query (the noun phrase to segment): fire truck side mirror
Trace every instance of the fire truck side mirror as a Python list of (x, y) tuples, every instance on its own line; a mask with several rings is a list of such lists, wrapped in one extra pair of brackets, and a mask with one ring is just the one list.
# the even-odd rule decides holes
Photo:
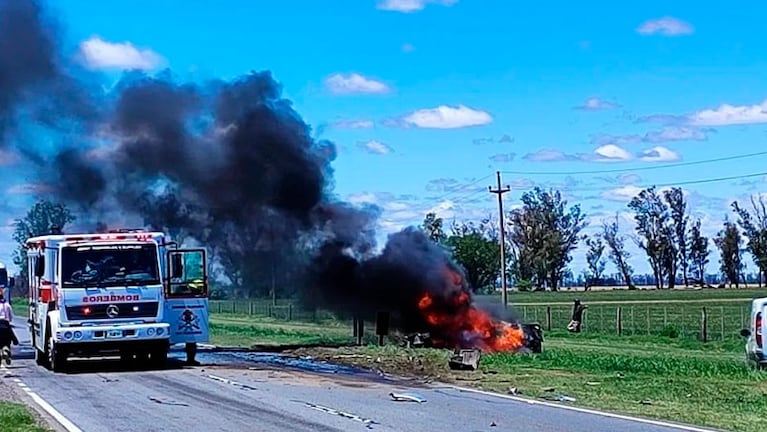
[(182, 254), (176, 253), (171, 256), (171, 278), (183, 278), (183, 259)]

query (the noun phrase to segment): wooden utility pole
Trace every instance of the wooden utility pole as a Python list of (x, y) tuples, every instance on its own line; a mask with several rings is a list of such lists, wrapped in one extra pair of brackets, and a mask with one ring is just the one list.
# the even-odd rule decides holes
[(500, 234), (500, 258), (502, 301), (504, 308), (507, 308), (507, 289), (506, 272), (505, 241), (505, 233), (503, 207), (502, 195), (510, 191), (511, 190), (508, 185), (504, 188), (501, 187), (501, 176), (500, 171), (497, 171), (497, 189), (492, 189), (492, 185), (488, 187), (490, 193), (497, 194), (498, 199)]

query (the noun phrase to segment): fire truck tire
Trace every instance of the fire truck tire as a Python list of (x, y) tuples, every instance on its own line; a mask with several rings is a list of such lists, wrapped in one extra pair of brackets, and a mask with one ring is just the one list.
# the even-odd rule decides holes
[(157, 348), (150, 352), (150, 361), (153, 368), (160, 369), (165, 369), (167, 364), (168, 354), (167, 349)]
[(65, 369), (67, 358), (66, 353), (62, 351), (59, 345), (55, 341), (53, 337), (49, 337), (48, 350), (48, 362), (50, 369), (54, 372), (61, 372)]
[(31, 333), (31, 343), (34, 350), (34, 355), (35, 354), (34, 358), (37, 365), (45, 367), (47, 366), (47, 358), (45, 352), (36, 348), (36, 338), (33, 330)]

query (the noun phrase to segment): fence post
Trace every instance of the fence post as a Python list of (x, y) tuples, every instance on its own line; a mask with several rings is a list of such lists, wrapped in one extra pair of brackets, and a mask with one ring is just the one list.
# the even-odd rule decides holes
[(292, 321), (293, 317), (293, 307), (292, 303), (289, 303), (288, 308), (288, 321)]
[(271, 318), (273, 317), (273, 310), (271, 302), (270, 304), (267, 304), (267, 309), (268, 317)]
[(249, 315), (254, 315), (254, 303), (255, 302), (251, 301), (249, 303)]
[(232, 313), (235, 314), (236, 312), (236, 301), (234, 300), (232, 300)]
[(668, 315), (667, 306), (664, 306), (663, 309), (664, 319), (663, 323), (664, 329), (668, 324)]
[(618, 336), (622, 335), (622, 309), (619, 305), (616, 310), (616, 328)]
[(651, 334), (651, 319), (650, 315), (651, 311), (649, 306), (647, 306), (646, 309), (646, 334), (649, 335)]
[(707, 315), (706, 308), (707, 307), (703, 306), (701, 312), (701, 330), (700, 328), (702, 342), (707, 342)]
[(552, 306), (547, 306), (546, 309), (546, 325), (547, 331), (551, 331), (552, 324), (551, 307)]
[(221, 313), (221, 309), (222, 303), (223, 302), (219, 301), (217, 303), (217, 312), (220, 314)]
[(721, 322), (720, 320), (721, 328), (721, 340), (725, 340), (725, 310), (724, 306), (721, 306)]

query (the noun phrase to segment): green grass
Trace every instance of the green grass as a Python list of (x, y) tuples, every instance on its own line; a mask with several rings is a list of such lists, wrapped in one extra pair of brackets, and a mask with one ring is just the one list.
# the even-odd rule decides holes
[[(663, 290), (648, 289), (634, 290), (621, 289), (597, 291), (572, 291), (566, 290), (555, 292), (548, 291), (536, 292), (528, 292), (510, 291), (507, 298), (511, 304), (532, 303), (571, 302), (577, 298), (586, 302), (607, 301), (616, 301), (620, 302), (635, 301), (674, 301), (697, 300), (748, 299), (767, 296), (767, 288), (751, 288), (695, 289), (685, 289)], [(481, 299), (500, 302), (501, 298), (500, 292), (498, 294), (477, 296)]]
[(0, 401), (0, 430), (4, 432), (46, 432), (48, 429), (41, 428), (36, 420), (30, 412), (28, 408), (22, 404), (6, 401)]
[(286, 323), (274, 319), (220, 314), (214, 314), (211, 318), (210, 334), (212, 343), (223, 346), (238, 347), (293, 345), (322, 345), (336, 345), (351, 342), (351, 326), (344, 326), (337, 322), (328, 322), (323, 324), (294, 322)]

